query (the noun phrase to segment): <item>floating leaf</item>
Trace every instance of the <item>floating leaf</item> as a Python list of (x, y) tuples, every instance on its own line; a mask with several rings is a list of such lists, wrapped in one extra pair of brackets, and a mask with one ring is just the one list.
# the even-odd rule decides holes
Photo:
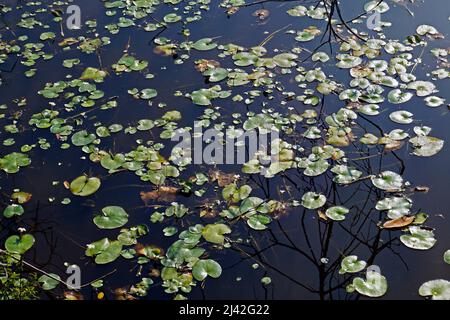
[(61, 277), (60, 279), (59, 275), (52, 273), (48, 274), (50, 275), (42, 275), (38, 280), (41, 285), (43, 290), (51, 290), (57, 287), (57, 286), (61, 281)]
[(22, 254), (29, 250), (33, 245), (35, 241), (35, 238), (30, 234), (19, 235), (13, 235), (7, 238), (5, 242), (5, 247), (8, 252), (13, 253)]
[(450, 249), (448, 250), (446, 250), (443, 257), (445, 262), (445, 263), (450, 264)]
[(392, 219), (396, 219), (401, 217), (410, 213), (410, 210), (412, 206), (412, 200), (406, 197), (388, 197), (378, 201), (375, 207), (378, 210), (382, 211), (387, 210), (388, 212), (388, 217)]
[(87, 248), (85, 252), (86, 256), (95, 257), (95, 262), (98, 264), (106, 264), (111, 262), (115, 260), (119, 257), (122, 250), (122, 245), (120, 241), (111, 241), (107, 237), (87, 245)]
[(291, 53), (282, 53), (273, 57), (273, 60), (277, 66), (284, 68), (289, 68), (295, 66), (296, 66), (297, 63), (294, 61), (299, 57), (295, 54)]
[(417, 226), (410, 226), (409, 229), (410, 234), (400, 236), (400, 239), (403, 244), (410, 248), (420, 250), (427, 250), (433, 247), (437, 240), (434, 238), (434, 234), (432, 230), (425, 229), (421, 227)]
[(94, 217), (93, 221), (99, 228), (104, 229), (113, 229), (124, 226), (128, 221), (128, 215), (126, 211), (122, 207), (116, 206), (107, 206), (102, 209), (102, 214)]
[(254, 214), (256, 215), (252, 215), (247, 221), (248, 226), (255, 230), (263, 230), (267, 229), (267, 223), (268, 225), (271, 221), (271, 218), (267, 216), (259, 214)]
[(404, 103), (408, 101), (412, 98), (413, 94), (409, 92), (403, 92), (399, 89), (394, 89), (390, 91), (388, 95), (388, 101), (393, 104), (397, 104)]
[(16, 215), (19, 216), (23, 214), (24, 212), (24, 210), (22, 206), (18, 204), (13, 204), (8, 206), (7, 206), (3, 212), (3, 214), (6, 218), (10, 218)]
[(396, 111), (391, 113), (389, 116), (390, 119), (395, 122), (401, 124), (408, 124), (413, 122), (413, 114), (410, 112), (403, 110), (399, 110), (401, 111)]
[(99, 179), (95, 177), (88, 177), (84, 175), (82, 175), (73, 180), (70, 184), (70, 188), (71, 192), (75, 195), (82, 196), (88, 196), (96, 192), (100, 187), (101, 183), (100, 179)]
[(374, 186), (378, 188), (389, 192), (393, 192), (401, 190), (401, 189), (403, 185), (403, 178), (398, 174), (394, 172), (390, 171), (384, 171), (377, 175), (371, 177), (371, 180)]
[(192, 270), (192, 274), (196, 280), (201, 281), (202, 281), (208, 276), (212, 277), (213, 278), (217, 278), (221, 276), (222, 270), (221, 266), (215, 261), (211, 259), (206, 259), (208, 260), (201, 260), (197, 261)]
[(214, 43), (212, 38), (204, 38), (197, 41), (193, 44), (193, 48), (200, 51), (206, 51), (214, 49), (216, 46), (217, 48), (217, 43)]
[(387, 289), (387, 281), (385, 277), (379, 273), (374, 271), (367, 271), (365, 280), (359, 277), (353, 279), (353, 285), (356, 291), (361, 294), (370, 297), (381, 297), (386, 293)]
[(345, 215), (350, 211), (346, 208), (341, 206), (335, 206), (328, 208), (325, 213), (327, 217), (333, 220), (337, 221), (341, 221), (345, 219)]
[(89, 144), (93, 142), (96, 138), (95, 134), (88, 133), (86, 130), (82, 130), (72, 135), (71, 139), (72, 143), (76, 146), (84, 146)]
[(11, 199), (16, 200), (19, 204), (23, 204), (31, 200), (32, 196), (32, 194), (27, 192), (19, 191), (20, 192), (15, 192), (11, 195)]
[(413, 216), (406, 217), (408, 216), (403, 216), (396, 219), (387, 221), (383, 224), (383, 228), (388, 229), (401, 228), (405, 227), (409, 225), (414, 222), (415, 217)]
[(365, 261), (360, 260), (359, 261), (357, 256), (355, 255), (351, 255), (346, 257), (341, 261), (341, 268), (339, 271), (340, 274), (349, 273), (357, 273), (361, 271), (365, 268), (367, 264)]
[(422, 284), (419, 289), (419, 294), (422, 296), (431, 296), (433, 301), (434, 300), (450, 300), (450, 281), (445, 280), (441, 279), (436, 279), (438, 280), (434, 280), (428, 281)]
[(0, 168), (7, 173), (11, 174), (16, 173), (19, 171), (20, 167), (24, 167), (30, 165), (31, 161), (29, 157), (26, 154), (14, 152), (9, 154), (8, 154), (2, 158), (0, 158)]
[(416, 136), (409, 140), (413, 147), (413, 154), (419, 156), (423, 157), (427, 157), (432, 156), (436, 154), (442, 149), (444, 145), (444, 141), (438, 138), (433, 137), (429, 136)]
[(223, 244), (224, 240), (224, 234), (228, 234), (231, 233), (231, 229), (226, 225), (221, 223), (218, 223), (214, 224), (209, 224), (204, 227), (202, 231), (202, 235), (205, 240), (212, 243), (219, 244)]
[(104, 78), (105, 78), (107, 74), (105, 71), (90, 67), (86, 68), (80, 78), (80, 80), (92, 80), (96, 82), (102, 82)]
[(312, 209), (317, 209), (321, 207), (325, 204), (326, 200), (326, 198), (324, 195), (313, 192), (306, 192), (302, 197), (302, 203), (301, 203), (305, 208)]

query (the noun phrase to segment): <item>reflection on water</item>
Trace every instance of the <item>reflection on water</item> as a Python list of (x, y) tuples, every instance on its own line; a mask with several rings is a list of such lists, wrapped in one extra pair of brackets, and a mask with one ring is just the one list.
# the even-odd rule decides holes
[[(450, 244), (449, 223), (447, 215), (450, 153), (444, 150), (434, 157), (425, 159), (410, 156), (408, 148), (384, 154), (382, 148), (360, 148), (356, 143), (348, 153), (351, 164), (368, 176), (386, 170), (396, 171), (412, 183), (410, 195), (415, 202), (414, 212), (427, 212), (430, 216), (427, 224), (436, 228), (437, 245), (426, 252), (411, 251), (399, 242), (399, 232), (391, 232), (378, 228), (385, 214), (373, 208), (384, 195), (365, 178), (360, 183), (337, 188), (330, 172), (313, 179), (295, 170), (270, 180), (258, 175), (242, 176), (243, 181), (252, 186), (256, 196), (284, 201), (299, 199), (307, 191), (321, 192), (330, 201), (351, 209), (345, 223), (326, 222), (315, 212), (298, 206), (279, 213), (266, 232), (255, 232), (237, 223), (232, 235), (246, 240), (232, 243), (231, 250), (211, 251), (211, 256), (221, 264), (224, 272), (219, 280), (208, 280), (205, 286), (198, 283), (189, 297), (196, 299), (282, 299), (359, 299), (359, 295), (346, 293), (346, 286), (351, 283), (353, 276), (339, 274), (342, 256), (357, 255), (371, 265), (378, 265), (390, 284), (386, 299), (417, 299), (417, 287), (427, 280), (448, 277), (449, 273), (442, 261), (442, 254)], [(122, 259), (111, 265), (97, 266), (83, 254), (86, 244), (99, 239), (98, 231), (91, 217), (103, 207), (114, 204), (126, 207), (130, 215), (129, 225), (147, 223), (153, 208), (144, 206), (140, 198), (140, 191), (150, 191), (151, 187), (130, 173), (107, 174), (106, 170), (92, 164), (79, 150), (66, 151), (55, 148), (48, 150), (34, 149), (32, 166), (14, 175), (1, 175), (2, 204), (7, 205), (12, 189), (25, 189), (33, 195), (21, 222), (36, 238), (36, 245), (26, 254), (27, 260), (47, 271), (65, 275), (64, 262), (75, 263), (81, 267), (83, 284), (103, 277), (109, 291), (140, 281), (138, 276), (150, 271)], [(83, 56), (83, 65), (113, 65), (123, 54), (123, 50), (128, 47), (139, 57), (149, 60), (151, 73), (156, 77), (146, 84), (137, 73), (119, 76), (104, 89), (106, 97), (117, 96), (121, 107), (105, 112), (90, 114), (86, 126), (93, 126), (94, 122), (130, 124), (141, 118), (159, 118), (168, 110), (176, 109), (184, 114), (179, 126), (193, 126), (193, 121), (203, 114), (203, 109), (173, 94), (177, 90), (189, 92), (206, 86), (202, 76), (193, 72), (192, 63), (174, 64), (170, 57), (161, 57), (153, 52), (153, 39), (160, 36), (183, 41), (178, 28), (166, 28), (157, 34), (125, 29), (113, 37), (112, 43), (99, 51), (98, 55)], [(198, 22), (189, 27), (195, 38), (219, 37), (221, 43), (231, 42), (250, 47), (259, 44), (274, 30), (293, 28), (300, 30), (310, 25), (306, 21), (287, 18), (285, 12), (292, 4), (269, 1), (247, 7), (229, 17), (216, 5)], [(25, 120), (46, 104), (46, 100), (36, 94), (46, 83), (63, 80), (67, 73), (61, 65), (64, 59), (77, 57), (77, 51), (56, 55), (50, 65), (40, 62), (36, 66), (39, 71), (31, 81), (23, 77), (24, 67), (17, 64), (9, 73), (2, 69), (1, 104), (23, 96), (27, 98), (27, 106), (21, 109)], [(432, 24), (447, 36), (449, 11), (445, 0), (409, 5), (414, 17), (401, 5), (382, 16), (395, 24), (385, 32), (389, 37), (402, 39), (420, 24)], [(102, 178), (102, 188), (91, 198), (73, 198), (70, 205), (59, 204), (68, 192), (54, 181), (70, 180), (84, 172)], [(432, 126), (434, 135), (450, 142), (447, 110), (426, 108), (421, 99), (414, 97), (410, 103), (418, 123)], [(397, 127), (388, 118), (389, 111), (374, 122), (363, 116), (358, 119), (358, 137), (367, 132), (388, 132)], [(146, 132), (110, 140), (103, 148), (116, 152), (135, 149), (137, 139), (155, 139)], [(79, 0), (85, 19), (96, 19), (99, 27), (109, 22), (101, 2)], [(127, 91), (131, 87), (144, 88), (152, 85), (159, 91), (152, 107), (142, 107)], [(139, 240), (166, 249), (173, 241), (169, 238), (160, 236), (166, 224), (151, 224), (149, 234)], [(283, 31), (274, 35), (265, 45), (268, 50), (287, 50), (297, 45)], [(325, 116), (342, 108), (342, 102), (328, 95), (323, 101), (318, 123), (323, 125)], [(216, 123), (231, 121), (233, 112), (244, 112), (242, 104), (228, 101), (219, 105), (223, 116)], [(195, 210), (218, 196), (210, 189), (205, 198), (183, 197), (176, 200)], [(37, 136), (53, 140), (50, 131), (28, 131), (16, 137), (16, 146), (34, 142)], [(200, 171), (219, 170), (230, 173), (240, 172), (240, 166), (202, 166), (185, 172), (186, 177)], [(2, 240), (16, 232), (14, 221), (2, 219), (0, 234)], [(361, 12), (362, 6), (342, 3), (344, 17), (355, 17)], [(157, 280), (150, 290), (149, 299), (168, 299)], [(349, 80), (348, 73), (334, 69), (334, 61), (323, 68), (342, 81)], [(415, 70), (419, 79), (432, 70), (436, 62), (429, 60)], [(212, 52), (191, 52), (190, 61), (216, 58)], [(275, 94), (270, 106), (283, 112), (284, 95)], [(285, 75), (282, 91), (298, 91), (297, 84)], [(261, 21), (251, 13), (262, 8), (269, 10), (271, 16)], [(425, 185), (431, 188), (427, 194), (413, 193), (412, 188), (417, 185)], [(182, 228), (199, 222), (197, 217), (175, 222)], [(449, 99), (450, 95), (444, 81), (439, 96)], [(265, 276), (273, 278), (270, 286), (262, 286), (260, 279)], [(86, 285), (82, 290), (86, 298), (92, 297), (93, 291)], [(115, 238), (117, 232), (105, 231), (102, 236)], [(265, 97), (257, 97), (254, 106), (259, 105)], [(449, 40), (444, 40), (439, 46), (448, 48)], [(223, 67), (233, 67), (229, 60), (223, 62)], [(167, 144), (162, 154), (167, 155), (171, 148)], [(157, 108), (159, 102), (163, 102), (169, 107)], [(296, 105), (297, 112), (302, 114), (303, 106)], [(202, 223), (212, 223), (212, 219), (205, 217)], [(311, 68), (313, 62), (305, 61), (305, 67)], [(0, 152), (11, 152), (3, 145)], [(435, 10), (438, 4), (447, 10)], [(297, 143), (308, 144), (299, 137)], [(30, 29), (30, 35), (40, 33)], [(390, 107), (386, 103), (380, 110)]]

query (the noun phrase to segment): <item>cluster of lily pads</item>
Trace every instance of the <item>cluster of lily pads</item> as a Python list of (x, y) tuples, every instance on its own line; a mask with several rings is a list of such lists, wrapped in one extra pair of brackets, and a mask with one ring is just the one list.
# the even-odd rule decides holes
[[(121, 29), (136, 28), (153, 34), (180, 23), (184, 42), (157, 35), (152, 40), (154, 53), (174, 57), (174, 64), (190, 64), (200, 79), (205, 79), (207, 84), (192, 90), (174, 90), (173, 95), (190, 103), (192, 108), (204, 108), (198, 120), (203, 129), (214, 128), (237, 138), (256, 128), (261, 134), (276, 130), (281, 135), (273, 146), (278, 160), (266, 165), (264, 150), (259, 150), (241, 167), (242, 175), (249, 177), (262, 175), (266, 179), (286, 178), (293, 171), (308, 179), (327, 178), (338, 188), (368, 183), (383, 195), (375, 204), (375, 209), (386, 215), (379, 227), (396, 234), (405, 247), (417, 250), (428, 250), (436, 244), (433, 229), (424, 225), (428, 215), (413, 210), (413, 186), (395, 171), (365, 172), (350, 155), (354, 149), (388, 155), (402, 148), (409, 148), (411, 155), (422, 157), (434, 156), (444, 148), (444, 140), (431, 135), (432, 128), (415, 119), (410, 107), (411, 99), (422, 99), (424, 106), (439, 108), (447, 102), (439, 94), (437, 81), (450, 77), (448, 67), (439, 67), (432, 71), (430, 78), (417, 79), (414, 71), (419, 63), (418, 51), (443, 36), (431, 25), (419, 25), (413, 35), (401, 41), (385, 38), (383, 28), (371, 36), (359, 31), (359, 38), (338, 29), (344, 39), (333, 45), (340, 51), (334, 57), (307, 45), (322, 36), (323, 30), (315, 24), (301, 30), (285, 30), (293, 49), (282, 52), (264, 44), (248, 47), (233, 43), (220, 43), (219, 39), (190, 37), (189, 24), (200, 19), (210, 8), (210, 1), (152, 0), (104, 1), (105, 15), (114, 21), (104, 26), (109, 36), (103, 35), (95, 20), (85, 22), (86, 35), (75, 38), (47, 30), (52, 23), (58, 25), (62, 20), (56, 4), (41, 7), (36, 3), (30, 3), (17, 26), (25, 31), (38, 28), (43, 30), (36, 43), (28, 41), (27, 35), (20, 36), (16, 41), (0, 38), (0, 65), (15, 55), (27, 67), (26, 76), (31, 78), (36, 72), (33, 66), (42, 60), (52, 59), (53, 55), (45, 52), (45, 44), (56, 42), (61, 52), (76, 50), (82, 55), (92, 55), (108, 45)], [(45, 130), (53, 134), (53, 141), (43, 138), (0, 157), (0, 169), (7, 174), (15, 174), (32, 164), (32, 151), (37, 145), (44, 150), (57, 143), (64, 149), (74, 149), (85, 154), (92, 164), (104, 168), (108, 174), (133, 173), (150, 186), (151, 191), (142, 192), (141, 197), (150, 210), (149, 221), (153, 224), (164, 224), (163, 235), (176, 239), (166, 248), (141, 243), (140, 238), (148, 234), (151, 228), (144, 223), (129, 227), (127, 208), (112, 204), (97, 211), (91, 222), (101, 230), (117, 230), (116, 237), (103, 237), (86, 244), (85, 255), (97, 264), (104, 265), (122, 259), (154, 271), (120, 293), (124, 297), (145, 297), (157, 278), (167, 293), (175, 299), (185, 299), (196, 285), (210, 278), (219, 278), (223, 269), (213, 253), (239, 245), (243, 241), (237, 231), (242, 225), (258, 232), (268, 229), (273, 221), (300, 206), (317, 213), (324, 223), (344, 223), (353, 211), (316, 189), (307, 189), (300, 196), (287, 199), (270, 199), (262, 197), (241, 175), (213, 170), (207, 173), (194, 166), (195, 175), (190, 177), (183, 173), (193, 166), (190, 159), (179, 162), (180, 150), (171, 149), (170, 139), (177, 133), (193, 131), (194, 127), (181, 127), (182, 111), (169, 109), (160, 117), (150, 117), (126, 124), (94, 121), (87, 115), (124, 108), (116, 96), (106, 96), (108, 85), (134, 72), (144, 80), (152, 80), (151, 62), (127, 49), (112, 66), (84, 66), (81, 58), (64, 59), (63, 66), (68, 73), (63, 80), (45, 83), (37, 93), (48, 102), (24, 121), (19, 114), (8, 118), (3, 130), (11, 136), (2, 142), (6, 148), (15, 146), (14, 134), (20, 134), (23, 126), (40, 134)], [(342, 256), (340, 273), (354, 276), (346, 291), (370, 297), (382, 297), (388, 290), (388, 280), (355, 255)], [(81, 171), (78, 177), (70, 177), (62, 184), (69, 194), (60, 203), (70, 205), (70, 195), (88, 198), (101, 189), (102, 179)], [(19, 233), (7, 237), (4, 246), (8, 253), (19, 258), (31, 249), (36, 240), (32, 234), (21, 228)], [(322, 5), (308, 7), (300, 5), (289, 8), (286, 14), (293, 19), (307, 19), (310, 24), (327, 21), (327, 12)], [(32, 196), (22, 191), (15, 191), (3, 212), (4, 219), (16, 219), (26, 212), (25, 204)], [(419, 289), (419, 295), (450, 300), (450, 281), (439, 279), (426, 282)], [(142, 105), (156, 109), (152, 101), (159, 101), (158, 88), (138, 88), (127, 83), (126, 92)], [(382, 105), (386, 106), (392, 123), (400, 126), (388, 132), (365, 130), (366, 121), (374, 122), (383, 115)], [(201, 200), (206, 193), (215, 195), (215, 201), (204, 204), (201, 210), (183, 205), (180, 195), (193, 195)], [(123, 150), (112, 152), (109, 144), (122, 135), (138, 135), (135, 145), (121, 146)], [(245, 9), (245, 0), (226, 0), (219, 4), (230, 14)], [(40, 277), (43, 290), (54, 290), (62, 282), (57, 274)], [(363, 8), (368, 12), (386, 12), (390, 7), (384, 2), (370, 1)], [(429, 50), (439, 63), (446, 62), (447, 49), (437, 47)], [(335, 111), (319, 109), (326, 99), (335, 99), (341, 107)], [(345, 82), (328, 71), (337, 68), (348, 72), (349, 81)], [(42, 22), (37, 18), (50, 10), (53, 15), (52, 21)], [(158, 20), (153, 15), (162, 7), (171, 11)], [(1, 108), (10, 110), (27, 102), (19, 100)], [(231, 120), (227, 122), (226, 104), (233, 104)], [(205, 57), (194, 61), (189, 57), (192, 50)], [(266, 276), (261, 279), (262, 285), (269, 286), (272, 280)], [(103, 285), (103, 280), (91, 284), (98, 291)], [(206, 224), (198, 218), (214, 218), (214, 222)], [(294, 82), (296, 88), (289, 91), (286, 81)], [(444, 261), (450, 263), (450, 252), (445, 252)], [(2, 7), (4, 14), (15, 9)], [(166, 108), (165, 102), (159, 102), (157, 107)], [(301, 62), (311, 59), (313, 66)], [(163, 156), (167, 148), (171, 156)]]

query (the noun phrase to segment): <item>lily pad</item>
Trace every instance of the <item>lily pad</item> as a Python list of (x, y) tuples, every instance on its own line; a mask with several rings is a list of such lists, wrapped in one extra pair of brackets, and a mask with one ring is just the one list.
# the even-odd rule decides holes
[(0, 168), (7, 173), (11, 174), (16, 173), (19, 171), (20, 167), (24, 167), (27, 166), (31, 164), (31, 160), (26, 154), (15, 152), (3, 156), (5, 157), (1, 158), (0, 159)]
[(443, 257), (445, 262), (445, 263), (450, 264), (450, 249), (448, 250), (446, 250)]
[(107, 237), (87, 245), (87, 248), (85, 252), (86, 256), (93, 257), (95, 256), (95, 262), (98, 264), (106, 264), (115, 261), (119, 257), (122, 250), (122, 243), (119, 241), (110, 241)]
[(302, 197), (302, 203), (301, 203), (305, 208), (312, 209), (317, 209), (321, 207), (325, 204), (326, 200), (325, 196), (321, 194), (313, 192), (306, 192)]
[(82, 175), (73, 180), (70, 184), (70, 188), (71, 192), (75, 195), (82, 196), (88, 196), (94, 193), (100, 188), (101, 184), (101, 180), (95, 177), (87, 177), (86, 175)]
[(29, 250), (33, 245), (35, 241), (35, 238), (30, 234), (19, 235), (13, 235), (7, 238), (5, 242), (5, 247), (8, 252), (13, 253), (22, 254)]
[(416, 136), (409, 140), (413, 147), (413, 154), (417, 156), (425, 157), (429, 157), (434, 155), (438, 153), (442, 149), (444, 145), (444, 141), (441, 139), (429, 136)]
[(104, 229), (113, 229), (121, 227), (125, 225), (128, 221), (128, 215), (126, 211), (122, 207), (116, 206), (107, 206), (102, 209), (102, 214), (94, 217), (93, 221), (99, 228)]
[(351, 273), (357, 273), (363, 270), (367, 266), (366, 262), (362, 260), (358, 260), (358, 257), (355, 255), (351, 255), (346, 257), (341, 261), (341, 268), (339, 271), (340, 274)]
[(95, 134), (89, 133), (85, 130), (82, 130), (72, 135), (71, 139), (72, 143), (76, 146), (84, 146), (92, 143), (96, 138)]
[(433, 247), (437, 241), (434, 237), (434, 234), (432, 230), (425, 229), (421, 227), (417, 226), (410, 226), (409, 229), (410, 234), (400, 236), (401, 242), (406, 246), (413, 249), (420, 250), (427, 250)]
[(445, 280), (441, 279), (436, 279), (438, 280), (434, 280), (428, 281), (422, 284), (419, 289), (419, 294), (426, 297), (431, 296), (432, 300), (450, 300), (450, 281)]
[(201, 260), (197, 261), (192, 270), (192, 274), (195, 279), (199, 281), (203, 281), (207, 276), (209, 276), (213, 278), (217, 278), (221, 276), (222, 270), (221, 266), (215, 261), (211, 259), (206, 259), (208, 260)]
[(356, 291), (361, 294), (365, 296), (372, 297), (381, 297), (386, 293), (387, 289), (387, 281), (385, 277), (379, 273), (375, 271), (368, 271), (366, 274), (366, 280), (359, 277), (353, 279), (353, 285)]
[(345, 219), (345, 215), (350, 211), (346, 208), (341, 206), (335, 206), (328, 208), (325, 213), (327, 217), (333, 220), (337, 221), (341, 221)]
[(390, 119), (395, 122), (401, 124), (409, 124), (413, 122), (413, 114), (410, 112), (403, 110), (399, 110), (401, 111), (396, 111), (391, 113), (389, 116)]
[(206, 51), (214, 49), (216, 46), (217, 48), (217, 43), (214, 43), (212, 38), (204, 38), (197, 41), (193, 44), (193, 48), (200, 51)]
[(371, 180), (374, 186), (378, 188), (389, 192), (393, 192), (401, 190), (403, 186), (403, 178), (398, 174), (394, 172), (390, 171), (384, 171), (377, 175), (371, 177)]
[(9, 218), (10, 218), (16, 215), (19, 216), (23, 214), (24, 213), (24, 209), (21, 205), (17, 204), (13, 204), (8, 206), (7, 206), (3, 212), (4, 217)]
[(48, 275), (42, 275), (38, 280), (40, 284), (41, 282), (41, 286), (43, 290), (51, 290), (57, 287), (58, 284), (60, 283), (61, 279), (58, 274), (51, 273)]
[(224, 240), (224, 234), (227, 234), (231, 233), (231, 229), (226, 225), (221, 223), (218, 223), (214, 224), (209, 224), (204, 227), (202, 231), (202, 235), (205, 240), (212, 243), (219, 244), (223, 244)]

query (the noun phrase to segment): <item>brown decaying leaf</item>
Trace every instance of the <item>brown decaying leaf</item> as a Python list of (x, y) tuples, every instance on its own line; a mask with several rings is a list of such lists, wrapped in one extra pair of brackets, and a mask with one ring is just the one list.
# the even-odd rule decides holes
[(237, 176), (236, 175), (232, 173), (228, 174), (222, 172), (218, 170), (216, 171), (212, 170), (209, 172), (210, 180), (211, 178), (212, 182), (217, 181), (220, 188), (228, 185), (236, 181), (237, 180)]
[(140, 192), (140, 196), (143, 202), (147, 205), (150, 200), (153, 200), (167, 202), (173, 202), (176, 198), (176, 196), (179, 190), (178, 188), (169, 186), (160, 186), (159, 188), (153, 191), (149, 192), (142, 191)]
[(235, 6), (231, 7), (227, 9), (227, 13), (228, 15), (232, 15), (236, 13), (238, 10), (239, 12), (239, 7), (233, 7)]
[(195, 69), (198, 71), (203, 73), (206, 70), (220, 67), (220, 63), (217, 61), (216, 60), (200, 59), (195, 62)]
[(255, 11), (254, 11), (252, 15), (257, 17), (261, 20), (267, 19), (266, 18), (270, 15), (269, 10), (265, 9), (259, 9)]
[(66, 291), (65, 290), (64, 295), (65, 300), (84, 300), (84, 296), (80, 293), (75, 291)]
[(429, 187), (425, 186), (416, 186), (414, 189), (414, 191), (419, 192), (427, 193), (429, 191)]
[(133, 295), (128, 294), (127, 290), (124, 288), (116, 288), (114, 291), (115, 296), (116, 300), (134, 300), (137, 299), (132, 296)]
[(325, 213), (324, 211), (320, 210), (317, 211), (317, 212), (320, 219), (321, 219), (325, 221), (329, 220), (328, 219), (328, 218)]
[(400, 228), (405, 227), (411, 224), (414, 220), (415, 219), (414, 216), (402, 216), (402, 217), (392, 220), (387, 221), (383, 224), (383, 228), (388, 229)]
[(14, 192), (11, 196), (12, 199), (17, 201), (19, 204), (23, 204), (27, 202), (32, 198), (32, 194), (30, 193), (24, 192), (20, 191), (22, 192)]

